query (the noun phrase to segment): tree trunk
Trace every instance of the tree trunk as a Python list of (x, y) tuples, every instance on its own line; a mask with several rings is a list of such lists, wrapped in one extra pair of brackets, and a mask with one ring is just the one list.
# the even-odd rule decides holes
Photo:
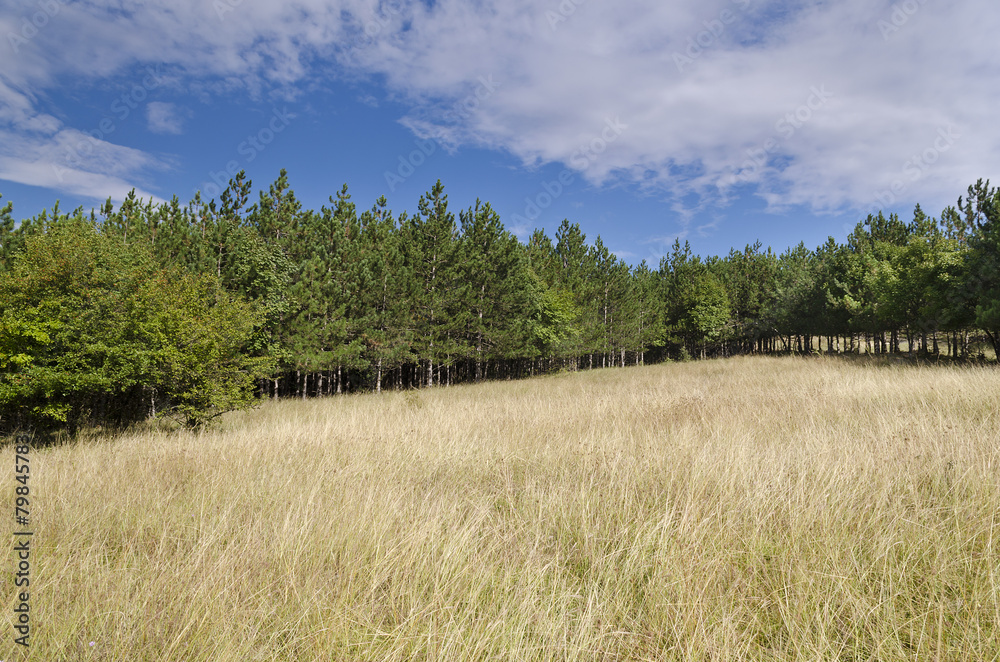
[(991, 343), (994, 349), (996, 360), (1000, 363), (1000, 334), (993, 332), (989, 330), (984, 330)]
[[(483, 337), (482, 330), (483, 310), (481, 305), (478, 311), (479, 325), (477, 332), (476, 357), (476, 382), (480, 382), (482, 379), (482, 368), (481, 364), (482, 360), (482, 355)], [(485, 284), (481, 286), (480, 302), (482, 305), (482, 301), (485, 296)]]

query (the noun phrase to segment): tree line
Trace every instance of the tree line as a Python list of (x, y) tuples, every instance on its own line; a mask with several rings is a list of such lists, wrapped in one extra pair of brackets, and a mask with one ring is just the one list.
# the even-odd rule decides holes
[(0, 427), (123, 424), (155, 415), (173, 416), (191, 427), (262, 397), (307, 397), (365, 390), (402, 389), (675, 359), (791, 352), (865, 352), (965, 358), (979, 354), (978, 338), (1000, 351), (1000, 191), (981, 179), (936, 219), (916, 207), (911, 221), (880, 213), (861, 220), (842, 244), (831, 238), (813, 251), (801, 244), (778, 255), (758, 243), (703, 259), (677, 240), (658, 265), (629, 265), (610, 252), (599, 237), (589, 244), (579, 225), (564, 220), (551, 238), (538, 229), (523, 243), (508, 231), (489, 202), (453, 212), (440, 181), (419, 199), (416, 212), (394, 214), (383, 197), (359, 213), (345, 186), (318, 211), (302, 208), (284, 172), (250, 205), (252, 185), (241, 171), (217, 200), (144, 202), (131, 193), (117, 209), (109, 199), (99, 210), (64, 212), (58, 206), (15, 224), (10, 203), (0, 210)]

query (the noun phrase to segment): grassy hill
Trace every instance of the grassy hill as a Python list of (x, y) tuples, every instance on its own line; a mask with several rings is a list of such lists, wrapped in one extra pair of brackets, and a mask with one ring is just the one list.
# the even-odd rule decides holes
[[(319, 400), (269, 402), (251, 413), (229, 415), (218, 429), (201, 434), (148, 430), (113, 439), (93, 438), (35, 450), (32, 456), (33, 542), (31, 660), (213, 660), (865, 660), (996, 659), (1000, 650), (1000, 375), (996, 368), (884, 365), (833, 358), (740, 358), (570, 374), (521, 381)], [(11, 472), (3, 482), (5, 503), (13, 504), (15, 484)], [(8, 620), (15, 604), (9, 590), (1, 609)], [(1, 462), (13, 467), (13, 448), (6, 446)]]

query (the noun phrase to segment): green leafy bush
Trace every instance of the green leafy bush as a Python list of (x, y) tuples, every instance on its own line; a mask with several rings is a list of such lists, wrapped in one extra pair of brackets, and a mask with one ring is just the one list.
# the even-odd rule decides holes
[(272, 371), (267, 359), (251, 356), (245, 350), (263, 316), (259, 308), (224, 290), (214, 275), (195, 276), (178, 270), (158, 268), (148, 249), (102, 233), (92, 224), (78, 218), (63, 221), (28, 239), (0, 281), (0, 422), (4, 427), (75, 428), (80, 424), (122, 425), (154, 415), (176, 417), (187, 426), (197, 426), (226, 411), (252, 406), (255, 381)]

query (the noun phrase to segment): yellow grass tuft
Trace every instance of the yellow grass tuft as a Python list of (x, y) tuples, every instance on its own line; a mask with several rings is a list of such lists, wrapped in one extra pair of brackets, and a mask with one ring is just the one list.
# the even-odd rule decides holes
[[(408, 660), (992, 660), (1000, 658), (1000, 370), (876, 365), (831, 358), (740, 358), (718, 361), (611, 370), (415, 392), (267, 403), (254, 412), (227, 416), (220, 429), (201, 434), (150, 431), (35, 450), (32, 456), (33, 530), (31, 661)], [(13, 472), (5, 472), (2, 503), (14, 504)], [(12, 620), (12, 588), (2, 604), (4, 620)], [(3, 466), (13, 467), (13, 448), (3, 450)], [(14, 649), (8, 625), (0, 651)]]

